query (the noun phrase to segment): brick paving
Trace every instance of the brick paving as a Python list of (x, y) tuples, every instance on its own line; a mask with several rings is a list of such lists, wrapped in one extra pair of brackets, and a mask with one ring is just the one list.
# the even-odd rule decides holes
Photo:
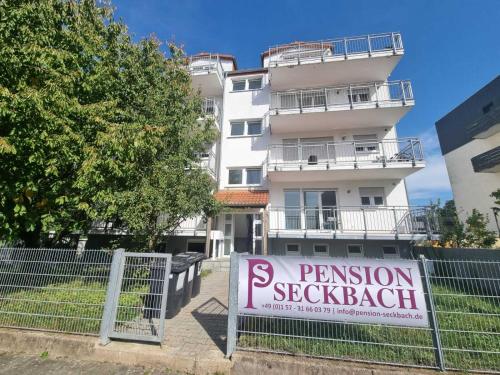
[(179, 314), (172, 319), (166, 321), (166, 336), (163, 347), (168, 352), (197, 359), (210, 360), (224, 360), (226, 342), (229, 272), (212, 272), (202, 280), (200, 294), (181, 310)]

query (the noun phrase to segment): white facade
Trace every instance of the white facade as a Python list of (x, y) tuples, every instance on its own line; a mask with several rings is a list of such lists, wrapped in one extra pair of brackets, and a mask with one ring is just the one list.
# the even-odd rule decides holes
[[(389, 256), (399, 255), (401, 241), (429, 238), (437, 234), (437, 224), (425, 208), (411, 208), (409, 204), (404, 178), (426, 166), (419, 139), (397, 139), (396, 123), (415, 105), (410, 81), (390, 81), (388, 77), (404, 53), (401, 36), (393, 33), (379, 35), (309, 43), (297, 42), (269, 49), (262, 56), (263, 68), (239, 71), (216, 55), (203, 54), (191, 60), (193, 84), (204, 95), (216, 96), (221, 103), (220, 141), (216, 148), (218, 165), (217, 184), (219, 192), (268, 190), (268, 200), (264, 203), (230, 202), (226, 211), (213, 220), (210, 248), (212, 258), (228, 256), (231, 251), (277, 254), (294, 253), (299, 248), (311, 248), (316, 256), (325, 247), (312, 243), (319, 240), (326, 241), (329, 254), (356, 253), (356, 246), (348, 241), (359, 241), (362, 248), (376, 248), (378, 243), (389, 248), (380, 253)], [(294, 247), (294, 239), (313, 242)], [(338, 246), (344, 250), (333, 251)]]

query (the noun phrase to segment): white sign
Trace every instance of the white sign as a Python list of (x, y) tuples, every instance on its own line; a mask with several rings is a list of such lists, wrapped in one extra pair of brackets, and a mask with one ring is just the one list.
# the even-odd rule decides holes
[(240, 314), (245, 314), (326, 320), (422, 327), (428, 327), (427, 310), (420, 273), (417, 261), (393, 259), (387, 260), (360, 258), (320, 258), (280, 256), (239, 256), (239, 267), (238, 308)]

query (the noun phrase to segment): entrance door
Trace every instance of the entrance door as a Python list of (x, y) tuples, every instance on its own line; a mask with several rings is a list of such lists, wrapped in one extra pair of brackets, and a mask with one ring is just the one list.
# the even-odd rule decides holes
[(253, 236), (252, 240), (253, 244), (252, 246), (254, 255), (262, 255), (262, 216), (260, 213), (256, 213), (258, 214), (253, 214)]
[(313, 230), (323, 230), (325, 229), (330, 230), (335, 228), (336, 218), (336, 192), (332, 190), (324, 191), (316, 191), (304, 191), (305, 221), (306, 225), (306, 229)]
[(224, 234), (223, 253), (222, 257), (228, 257), (233, 250), (234, 244), (234, 215), (230, 214), (224, 214)]

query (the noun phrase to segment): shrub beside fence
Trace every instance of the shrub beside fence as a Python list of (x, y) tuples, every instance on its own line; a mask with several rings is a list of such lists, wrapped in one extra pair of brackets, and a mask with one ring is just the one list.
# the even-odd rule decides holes
[[(20, 248), (0, 248), (0, 326), (94, 335), (98, 335), (103, 312), (113, 253), (106, 250), (86, 250), (80, 253), (76, 249)], [(138, 302), (131, 299), (125, 302), (132, 305)]]
[[(302, 355), (314, 357), (342, 359), (422, 367), (473, 371), (500, 372), (500, 262), (462, 261), (429, 260), (421, 259), (423, 282), (431, 326), (423, 328), (285, 318), (248, 315), (236, 315), (236, 338), (228, 337), (228, 342), (235, 340), (237, 349)], [(238, 300), (230, 297), (230, 304)]]

